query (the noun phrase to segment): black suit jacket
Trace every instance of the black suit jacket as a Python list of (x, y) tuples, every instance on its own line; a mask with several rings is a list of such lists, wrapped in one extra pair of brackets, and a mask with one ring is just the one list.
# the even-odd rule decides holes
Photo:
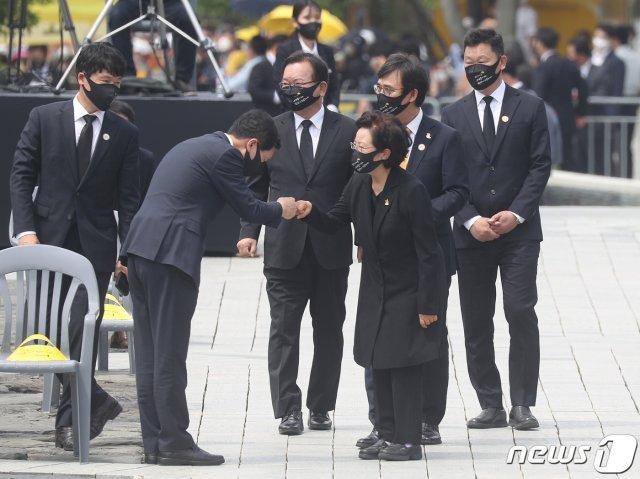
[[(352, 119), (326, 109), (312, 172), (308, 179), (305, 173), (296, 137), (293, 112), (287, 112), (274, 119), (283, 145), (268, 163), (261, 176), (251, 179), (250, 186), (260, 199), (287, 197), (308, 200), (326, 210), (338, 200), (343, 189), (351, 176), (351, 152), (350, 143), (355, 137), (356, 125)], [(324, 269), (335, 269), (349, 266), (352, 261), (352, 239), (350, 227), (345, 226), (334, 234), (327, 234), (309, 227), (306, 223), (297, 221), (282, 222), (278, 228), (267, 228), (265, 234), (265, 266), (286, 269), (293, 269), (301, 259), (308, 233), (314, 251), (319, 262)], [(248, 223), (251, 219), (244, 216), (239, 237), (259, 239), (260, 225)]]
[(456, 257), (450, 219), (467, 203), (469, 195), (467, 168), (465, 164), (461, 138), (459, 134), (452, 128), (424, 115), (417, 131), (406, 171), (418, 177), (426, 187), (430, 195), (434, 222), (439, 242), (443, 252), (447, 274), (451, 276), (456, 272)]
[(355, 361), (364, 367), (383, 368), (395, 368), (416, 365), (437, 358), (444, 321), (437, 321), (424, 330), (419, 323), (419, 314), (441, 314), (444, 279), (444, 265), (434, 226), (428, 193), (419, 179), (398, 168), (393, 168), (390, 174), (375, 212), (372, 207), (371, 177), (366, 174), (355, 174), (346, 187), (340, 199), (326, 214), (315, 204), (307, 221), (315, 227), (328, 232), (337, 230), (352, 222), (364, 253), (355, 329), (354, 348)]
[(146, 198), (132, 223), (128, 237), (122, 248), (122, 255), (132, 254), (160, 263), (174, 266), (187, 274), (199, 285), (201, 260), (204, 253), (206, 231), (209, 223), (218, 214), (225, 204), (229, 203), (236, 213), (251, 220), (277, 226), (280, 220), (282, 209), (280, 205), (275, 203), (266, 204), (256, 199), (247, 186), (243, 174), (244, 161), (239, 151), (231, 145), (224, 133), (216, 132), (182, 142), (169, 151), (162, 160), (153, 176)]
[[(587, 94), (586, 87), (575, 64), (569, 60), (554, 53), (538, 65), (534, 72), (533, 81), (533, 89), (543, 100), (553, 107), (560, 121), (563, 137), (570, 137), (575, 130), (575, 117), (587, 115)], [(578, 90), (578, 104), (575, 110), (573, 104), (573, 89)]]
[[(10, 190), (15, 232), (35, 231), (41, 243), (59, 246), (63, 245), (72, 222), (76, 220), (83, 251), (97, 272), (112, 272), (116, 261), (117, 235), (124, 242), (131, 221), (139, 205), (138, 133), (136, 127), (109, 111), (105, 113), (98, 140), (88, 168), (83, 178), (78, 177), (72, 100), (45, 105), (32, 110), (18, 142), (10, 177)], [(119, 198), (117, 207), (120, 222), (117, 226), (113, 211), (113, 197)], [(36, 198), (31, 200), (35, 185), (39, 186)]]
[(470, 197), (466, 206), (455, 216), (454, 239), (457, 248), (479, 247), (485, 244), (476, 240), (464, 226), (465, 222), (476, 216), (489, 217), (500, 211), (509, 210), (519, 215), (526, 220), (508, 234), (495, 241), (514, 241), (519, 240), (542, 241), (542, 231), (539, 214), (539, 203), (550, 174), (551, 160), (545, 106), (541, 99), (506, 85), (506, 89), (496, 137), (492, 153), (488, 151), (481, 128), (474, 91), (443, 110), (442, 121), (456, 129), (461, 134), (469, 175)]
[(153, 175), (159, 163), (160, 159), (155, 156), (153, 152), (144, 148), (140, 148), (139, 155), (140, 183), (140, 190), (141, 202), (144, 200), (150, 184)]
[[(340, 85), (339, 76), (336, 67), (333, 50), (330, 46), (317, 42), (318, 55), (324, 60), (329, 69), (329, 77), (327, 93), (324, 98), (324, 104), (338, 107), (340, 102)], [(296, 32), (287, 41), (282, 43), (278, 48), (276, 54), (276, 60), (273, 67), (273, 80), (276, 87), (282, 81), (284, 60), (293, 53), (302, 50), (302, 46)]]
[[(589, 76), (595, 76), (591, 80), (587, 78), (587, 82), (594, 84), (599, 83), (601, 89), (598, 93), (604, 96), (623, 96), (624, 79), (626, 67), (623, 61), (612, 51), (606, 57), (603, 64), (599, 66), (592, 66)], [(622, 105), (594, 105), (594, 114), (612, 116), (624, 114)], [(595, 95), (596, 91), (589, 94)]]
[(284, 111), (282, 104), (276, 104), (274, 101), (274, 94), (276, 90), (273, 79), (273, 67), (269, 59), (265, 59), (254, 66), (249, 77), (247, 90), (251, 97), (254, 107), (264, 110), (272, 116), (276, 116)]

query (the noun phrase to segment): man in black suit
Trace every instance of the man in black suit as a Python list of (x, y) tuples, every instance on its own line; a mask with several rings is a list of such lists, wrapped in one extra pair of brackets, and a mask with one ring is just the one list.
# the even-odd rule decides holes
[[(80, 90), (73, 100), (53, 103), (33, 109), (17, 146), (10, 178), (10, 191), (16, 237), (20, 245), (41, 243), (62, 247), (79, 253), (88, 258), (95, 270), (101, 299), (106, 295), (111, 273), (126, 270), (117, 260), (117, 236), (123, 241), (139, 204), (138, 173), (138, 133), (135, 127), (108, 110), (117, 93), (125, 67), (121, 54), (108, 43), (95, 43), (86, 46), (78, 57), (76, 68)], [(116, 417), (123, 410), (119, 403), (99, 386), (92, 377), (91, 439), (100, 434), (107, 421)], [(73, 450), (70, 384), (64, 379), (64, 388), (56, 419), (56, 446), (68, 450)], [(70, 319), (70, 353), (72, 359), (80, 359), (84, 315), (87, 306), (86, 289), (76, 296)], [(95, 366), (101, 311), (94, 338), (93, 362)], [(116, 196), (119, 221), (117, 226), (113, 211)], [(36, 198), (31, 200), (35, 185), (39, 186)]]
[(492, 29), (473, 29), (466, 35), (464, 43), (464, 60), (466, 76), (474, 91), (443, 111), (442, 121), (456, 129), (461, 134), (469, 175), (470, 201), (455, 217), (453, 232), (457, 250), (459, 288), (469, 375), (483, 412), (467, 422), (469, 428), (507, 427), (506, 416), (502, 404), (502, 390), (499, 373), (495, 363), (493, 339), (496, 292), (495, 283), (499, 268), (502, 285), (504, 310), (510, 333), (509, 369), (511, 408), (509, 424), (518, 429), (538, 428), (538, 422), (529, 409), (536, 401), (540, 353), (538, 325), (534, 307), (537, 301), (536, 278), (542, 231), (538, 206), (550, 173), (550, 152), (545, 107), (541, 99), (508, 86), (502, 81), (501, 73), (507, 63), (502, 37)]
[[(416, 57), (402, 53), (390, 55), (378, 73), (378, 80), (374, 88), (378, 96), (378, 109), (396, 115), (408, 131), (412, 142), (402, 167), (420, 179), (427, 189), (431, 198), (432, 211), (439, 244), (442, 250), (447, 274), (447, 291), (439, 320), (444, 324), (438, 358), (426, 363), (423, 372), (423, 385), (422, 444), (441, 444), (439, 425), (445, 414), (449, 371), (446, 313), (449, 286), (456, 271), (456, 258), (450, 222), (451, 217), (465, 205), (468, 198), (468, 178), (462, 150), (462, 141), (455, 130), (425, 115), (421, 108), (429, 88), (429, 77)], [(372, 369), (365, 369), (365, 383), (369, 405), (369, 418), (375, 426), (375, 414), (373, 396)], [(358, 441), (357, 447), (367, 447), (378, 439), (378, 433), (375, 427), (370, 435)]]
[(321, 28), (321, 7), (313, 0), (298, 0), (293, 4), (292, 17), (296, 30), (289, 39), (281, 44), (277, 49), (273, 72), (276, 88), (282, 80), (285, 61), (292, 53), (300, 51), (312, 53), (321, 58), (327, 64), (329, 71), (328, 87), (323, 100), (325, 106), (337, 113), (340, 101), (340, 79), (336, 67), (333, 49), (328, 45), (318, 42), (317, 37)]
[[(156, 157), (152, 151), (141, 147), (139, 150), (139, 174), (140, 196), (140, 204), (144, 200), (150, 184), (153, 175), (159, 163), (160, 159)], [(111, 106), (110, 110), (135, 125), (135, 112), (129, 104), (123, 101), (115, 100)]]
[[(588, 93), (585, 84), (581, 79), (580, 73), (575, 64), (568, 59), (557, 55), (556, 49), (559, 37), (556, 31), (549, 27), (545, 27), (538, 30), (532, 39), (532, 47), (540, 62), (534, 71), (533, 80), (533, 90), (548, 104), (554, 109), (560, 121), (560, 127), (562, 134), (563, 160), (562, 169), (570, 171), (580, 171), (580, 166), (575, 164), (572, 148), (574, 135), (576, 131), (576, 124), (582, 122), (582, 117), (586, 115)], [(578, 105), (574, 108), (573, 93), (577, 91)]]
[(197, 303), (201, 260), (204, 253), (205, 237), (209, 223), (227, 203), (242, 217), (276, 227), (282, 216), (289, 219), (295, 215), (295, 203), (292, 198), (279, 198), (277, 203), (265, 203), (257, 200), (247, 186), (244, 177), (263, 167), (262, 162), (269, 160), (280, 145), (279, 135), (270, 116), (259, 110), (252, 110), (238, 117), (227, 133), (219, 132), (183, 141), (166, 154), (154, 175), (147, 196), (133, 221), (121, 254), (128, 257), (129, 276), (135, 320), (136, 380), (145, 458), (145, 462), (166, 465), (217, 465), (224, 462), (224, 457), (200, 450), (187, 430), (189, 418), (185, 392), (187, 381), (186, 360), (189, 342), (191, 320)]
[(273, 64), (275, 60), (276, 51), (279, 46), (287, 37), (282, 35), (277, 35), (267, 40), (267, 50), (265, 54), (265, 58), (259, 63), (254, 66), (250, 73), (247, 90), (251, 97), (254, 107), (262, 109), (268, 112), (271, 116), (276, 116), (284, 111), (273, 80)]
[[(314, 352), (306, 404), (310, 411), (309, 429), (328, 430), (332, 425), (328, 412), (334, 410), (339, 382), (343, 347), (342, 327), (345, 317), (345, 299), (349, 266), (352, 261), (352, 243), (351, 228), (344, 227), (334, 234), (325, 234), (300, 222), (286, 222), (276, 228), (266, 228), (264, 269), (271, 312), (271, 327), (268, 351), (268, 360), (272, 401), (275, 418), (282, 418), (279, 433), (289, 435), (301, 434), (303, 430), (301, 390), (296, 383), (299, 358), (299, 334), (302, 316), (308, 302), (312, 319)], [(310, 53), (296, 52), (286, 59), (280, 91), (289, 108), (293, 110), (274, 118), (284, 146), (276, 155), (278, 160), (268, 164), (265, 170), (251, 181), (251, 187), (260, 199), (284, 195), (308, 200), (326, 210), (336, 202), (351, 175), (351, 143), (356, 133), (355, 121), (324, 108), (321, 100), (327, 92), (328, 69), (323, 60)], [(242, 255), (254, 256), (260, 231), (260, 226), (243, 222), (237, 247)]]

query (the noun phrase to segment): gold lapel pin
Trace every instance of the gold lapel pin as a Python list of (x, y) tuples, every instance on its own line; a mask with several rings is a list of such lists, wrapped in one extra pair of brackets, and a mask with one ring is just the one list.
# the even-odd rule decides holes
[(390, 204), (389, 199), (385, 199), (384, 204), (385, 206), (389, 206)]
[(507, 122), (509, 121), (509, 117), (505, 115), (503, 116), (502, 116), (501, 120), (506, 123)]
[(423, 144), (419, 144), (418, 147), (419, 151), (424, 151), (425, 149), (425, 145)]
[(103, 136), (103, 140), (105, 141), (109, 141), (110, 139), (110, 135), (108, 133), (104, 133)]
[(430, 132), (428, 132), (427, 134), (426, 132), (426, 137), (427, 139), (431, 139), (432, 137)]

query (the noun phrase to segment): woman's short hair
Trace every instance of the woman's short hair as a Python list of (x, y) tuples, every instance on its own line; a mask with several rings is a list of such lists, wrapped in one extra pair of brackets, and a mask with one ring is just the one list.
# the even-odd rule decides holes
[(391, 168), (399, 166), (404, 159), (411, 144), (411, 139), (405, 128), (399, 119), (395, 116), (377, 111), (366, 112), (356, 121), (357, 127), (368, 129), (371, 133), (373, 146), (379, 151), (389, 149), (391, 153), (388, 159), (383, 162), (385, 168)]

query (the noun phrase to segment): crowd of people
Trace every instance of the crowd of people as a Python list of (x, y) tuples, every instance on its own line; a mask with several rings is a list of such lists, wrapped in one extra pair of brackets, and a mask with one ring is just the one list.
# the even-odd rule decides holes
[[(594, 32), (592, 65), (585, 69), (556, 55), (557, 33), (542, 27), (528, 39), (538, 66), (527, 68), (493, 28), (469, 29), (460, 48), (466, 94), (443, 110), (441, 121), (431, 118), (422, 109), (433, 89), (423, 60), (409, 52), (378, 51), (365, 82), (376, 96), (375, 111), (366, 111), (356, 120), (339, 113), (340, 69), (331, 49), (317, 41), (321, 8), (312, 0), (301, 0), (293, 6), (294, 35), (278, 44), (254, 37), (250, 71), (242, 73), (248, 87), (258, 84), (266, 90), (259, 97), (261, 107), (240, 115), (226, 132), (215, 132), (179, 143), (145, 174), (137, 130), (120, 106), (112, 107), (123, 77), (132, 72), (130, 44), (91, 43), (82, 50), (76, 65), (77, 94), (73, 99), (33, 109), (16, 148), (9, 186), (18, 244), (52, 244), (80, 253), (92, 261), (103, 297), (112, 273), (127, 277), (131, 289), (135, 330), (136, 380), (145, 462), (164, 465), (219, 465), (225, 458), (200, 449), (188, 431), (189, 415), (185, 393), (190, 326), (199, 294), (200, 266), (208, 224), (227, 203), (242, 217), (237, 248), (241, 256), (254, 256), (264, 223), (264, 272), (271, 319), (268, 354), (271, 401), (280, 434), (292, 436), (304, 433), (303, 397), (298, 382), (300, 332), (304, 310), (310, 308), (314, 353), (305, 403), (309, 430), (331, 430), (343, 359), (345, 300), (354, 244), (362, 266), (354, 342), (354, 360), (363, 367), (368, 404), (361, 406), (374, 428), (356, 443), (361, 460), (416, 460), (422, 457), (421, 445), (442, 443), (439, 426), (446, 412), (449, 366), (446, 316), (452, 275), (458, 279), (468, 372), (482, 411), (465, 425), (476, 430), (508, 426), (522, 431), (540, 427), (531, 407), (535, 407), (540, 359), (536, 283), (542, 228), (538, 206), (557, 154), (563, 166), (578, 164), (572, 142), (587, 111), (585, 77), (625, 90), (624, 76), (600, 73), (612, 70), (631, 71), (613, 52), (612, 33), (602, 25)], [(509, 327), (509, 412), (504, 408), (502, 385), (495, 358), (493, 331), (498, 271), (502, 285), (504, 311)], [(123, 407), (92, 380), (91, 438), (98, 436)], [(73, 450), (69, 386), (66, 380), (56, 423), (56, 447)], [(78, 296), (70, 317), (71, 357), (79, 356), (86, 297)], [(580, 35), (571, 43), (577, 56), (589, 50), (589, 40)], [(559, 125), (559, 137), (550, 138), (550, 121)], [(120, 221), (113, 218), (114, 198)], [(116, 254), (117, 236), (123, 245)]]

